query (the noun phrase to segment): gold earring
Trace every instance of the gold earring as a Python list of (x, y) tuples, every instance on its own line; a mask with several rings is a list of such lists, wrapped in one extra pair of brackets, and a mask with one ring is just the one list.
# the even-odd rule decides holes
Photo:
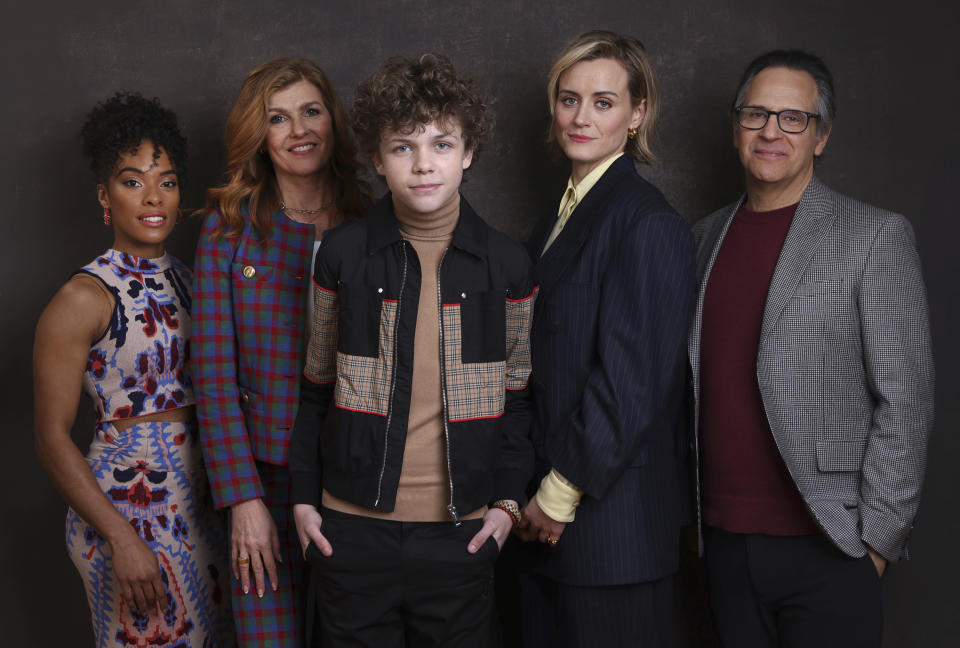
[(632, 140), (636, 138), (638, 133), (638, 129), (634, 127), (635, 128), (629, 128), (628, 131), (628, 139)]

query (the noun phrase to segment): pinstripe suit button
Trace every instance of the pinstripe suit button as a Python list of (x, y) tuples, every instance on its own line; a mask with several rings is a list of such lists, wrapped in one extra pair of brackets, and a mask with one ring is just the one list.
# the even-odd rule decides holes
[(253, 278), (256, 274), (256, 269), (251, 265), (247, 265), (242, 268), (242, 273), (245, 278), (249, 279)]

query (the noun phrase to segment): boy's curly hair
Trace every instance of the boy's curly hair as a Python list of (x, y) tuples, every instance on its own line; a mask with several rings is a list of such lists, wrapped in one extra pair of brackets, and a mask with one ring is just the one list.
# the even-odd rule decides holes
[(439, 54), (425, 53), (415, 58), (394, 57), (386, 61), (381, 71), (360, 84), (357, 88), (352, 113), (353, 127), (361, 150), (370, 156), (377, 152), (382, 134), (389, 131), (408, 133), (421, 126), (434, 122), (448, 127), (455, 123), (460, 125), (465, 148), (474, 151), (474, 159), (493, 127), (493, 120), (487, 103), (476, 89), (473, 81), (459, 78), (449, 58)]
[(151, 140), (154, 146), (153, 159), (158, 160), (161, 148), (166, 153), (182, 182), (186, 171), (187, 143), (179, 128), (176, 115), (161, 105), (158, 99), (147, 99), (135, 92), (118, 92), (107, 100), (97, 104), (90, 112), (82, 129), (83, 152), (90, 160), (92, 170), (98, 183), (106, 183), (117, 167), (123, 154), (134, 152), (144, 140)]

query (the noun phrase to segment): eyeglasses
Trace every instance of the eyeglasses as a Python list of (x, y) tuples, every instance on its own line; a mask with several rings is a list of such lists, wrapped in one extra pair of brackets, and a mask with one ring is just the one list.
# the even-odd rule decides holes
[(751, 130), (760, 130), (765, 127), (771, 114), (776, 116), (778, 125), (781, 130), (787, 133), (795, 134), (804, 132), (807, 128), (811, 118), (821, 119), (820, 115), (799, 110), (792, 110), (772, 111), (756, 106), (741, 106), (734, 109), (740, 127)]

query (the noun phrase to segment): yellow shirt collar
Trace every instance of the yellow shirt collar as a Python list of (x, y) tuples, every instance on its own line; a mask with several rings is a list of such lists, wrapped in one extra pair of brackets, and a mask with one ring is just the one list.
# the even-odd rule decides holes
[[(562, 200), (558, 214), (561, 214), (571, 200), (574, 205), (578, 205), (612, 164), (625, 153), (621, 152), (604, 161), (589, 173), (578, 183), (574, 186), (572, 175), (569, 177), (567, 187), (565, 191), (565, 200)], [(573, 193), (569, 193), (571, 189)]]

